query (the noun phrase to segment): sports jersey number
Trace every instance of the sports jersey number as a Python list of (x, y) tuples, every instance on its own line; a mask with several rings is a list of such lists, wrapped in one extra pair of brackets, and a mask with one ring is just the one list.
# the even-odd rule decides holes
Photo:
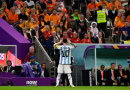
[(69, 50), (65, 50), (67, 51), (62, 51), (62, 57), (68, 57), (69, 55)]

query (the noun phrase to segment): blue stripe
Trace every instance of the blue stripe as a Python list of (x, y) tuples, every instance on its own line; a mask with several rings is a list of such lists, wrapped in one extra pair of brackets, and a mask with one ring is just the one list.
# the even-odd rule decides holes
[(62, 64), (62, 46), (60, 49), (60, 64)]
[(64, 58), (64, 64), (66, 64), (65, 60), (66, 62), (66, 56), (65, 49), (65, 45), (64, 47), (64, 52), (63, 52), (65, 57)]
[(70, 59), (69, 61), (70, 57), (70, 48), (68, 46), (69, 51), (68, 49), (68, 55), (69, 53), (68, 58), (68, 64), (70, 64)]
[(130, 63), (130, 61), (126, 61), (129, 63)]

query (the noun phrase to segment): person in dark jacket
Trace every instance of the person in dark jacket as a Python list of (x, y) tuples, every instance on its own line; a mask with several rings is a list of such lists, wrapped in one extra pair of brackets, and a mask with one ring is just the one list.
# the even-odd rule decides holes
[(49, 73), (48, 69), (46, 67), (46, 63), (42, 63), (44, 64), (41, 64), (41, 77), (49, 77), (50, 76)]
[(106, 85), (106, 75), (105, 66), (103, 65), (101, 65), (101, 69), (97, 71), (97, 81), (99, 82), (99, 86), (102, 86), (102, 84), (104, 81)]
[(7, 62), (7, 66), (4, 67), (4, 72), (12, 72), (10, 73), (14, 72), (12, 71), (16, 69), (12, 66), (12, 64), (11, 60), (8, 60)]
[(121, 83), (124, 83), (125, 86), (127, 86), (127, 77), (126, 72), (123, 68), (122, 70), (122, 65), (118, 65), (118, 71), (117, 69), (118, 77), (118, 85), (121, 85)]
[(94, 43), (99, 43), (100, 44), (105, 43), (105, 40), (103, 36), (102, 38), (102, 32), (99, 32), (98, 35), (98, 37), (93, 37)]
[(112, 83), (117, 83), (118, 79), (117, 81), (117, 70), (115, 70), (115, 63), (111, 63), (111, 67), (107, 72), (107, 85), (112, 86), (114, 84)]

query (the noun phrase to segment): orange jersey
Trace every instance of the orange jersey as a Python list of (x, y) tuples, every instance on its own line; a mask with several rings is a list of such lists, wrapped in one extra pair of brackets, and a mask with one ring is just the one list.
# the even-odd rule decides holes
[(87, 7), (89, 10), (92, 10), (97, 8), (98, 6), (98, 4), (97, 3), (93, 4), (89, 3)]
[(19, 6), (17, 7), (20, 8), (23, 6), (23, 1), (17, 0), (13, 3), (15, 3)]
[[(110, 7), (109, 6), (108, 2), (105, 0), (104, 1), (106, 8)], [(101, 0), (98, 4), (98, 6), (102, 6), (103, 4), (103, 2)]]
[(48, 21), (50, 21), (50, 17), (47, 13), (46, 15), (42, 14), (40, 14), (44, 16), (44, 20), (47, 24)]
[(58, 21), (58, 15), (55, 15), (51, 14), (50, 17), (50, 21), (53, 21), (54, 24), (58, 24), (59, 19)]
[(11, 11), (8, 15), (9, 22), (10, 24), (13, 23), (17, 22), (19, 18), (18, 19), (18, 15), (15, 11), (15, 14), (12, 14)]
[[(115, 5), (115, 10), (118, 10), (119, 8), (118, 4), (115, 2), (114, 7)], [(113, 3), (111, 1), (109, 4), (109, 9), (113, 9), (112, 8)]]

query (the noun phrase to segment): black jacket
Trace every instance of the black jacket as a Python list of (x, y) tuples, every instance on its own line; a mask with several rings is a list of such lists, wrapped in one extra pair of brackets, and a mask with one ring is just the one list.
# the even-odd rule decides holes
[[(112, 75), (111, 70), (110, 68), (107, 72), (107, 80), (109, 81), (113, 80), (111, 79)], [(117, 79), (118, 75), (117, 70), (114, 70), (114, 75), (115, 81)]]
[[(99, 38), (97, 37), (95, 38), (93, 38), (93, 42), (95, 43), (99, 43)], [(105, 43), (105, 39), (103, 38), (101, 39), (102, 43)]]
[[(101, 81), (101, 79), (102, 79), (100, 70), (98, 70), (97, 73), (97, 81)], [(106, 79), (106, 71), (104, 69), (103, 74), (103, 79)]]
[[(44, 77), (49, 77), (49, 73), (47, 69), (44, 69)], [(42, 75), (42, 71), (41, 69), (41, 74), (39, 75)]]
[[(38, 38), (41, 43), (43, 39), (43, 37), (42, 32), (39, 30), (38, 33), (39, 34)], [(34, 30), (31, 31), (32, 36), (33, 40), (36, 35), (36, 31)]]
[[(16, 70), (15, 69), (12, 65), (10, 68), (10, 70), (8, 70), (8, 72), (12, 72), (12, 70)], [(6, 67), (5, 65), (4, 70), (5, 71), (7, 71), (7, 65)]]

